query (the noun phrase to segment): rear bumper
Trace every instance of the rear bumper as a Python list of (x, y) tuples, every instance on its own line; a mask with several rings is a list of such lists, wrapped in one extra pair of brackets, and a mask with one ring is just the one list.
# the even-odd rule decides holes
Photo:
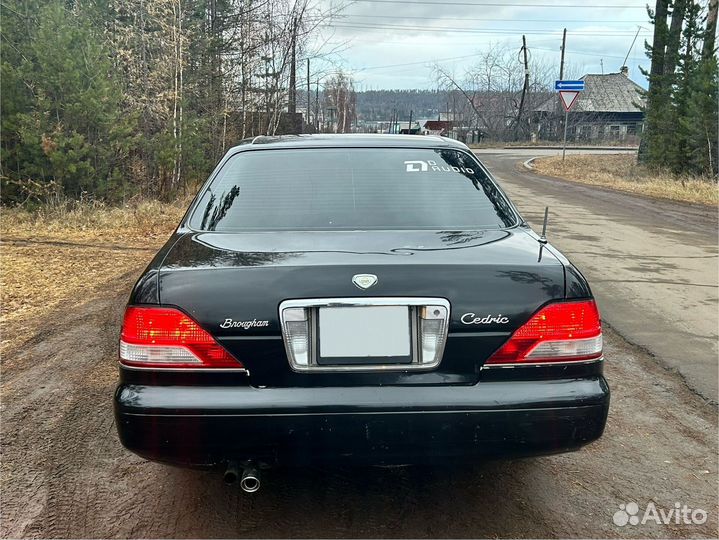
[(450, 458), (504, 457), (538, 455), (574, 450), (600, 437), (604, 429), (609, 405), (609, 389), (602, 375), (592, 378), (509, 382), (483, 382), (472, 386), (287, 388), (156, 386), (121, 384), (115, 393), (115, 412), (120, 439), (126, 448), (148, 459), (188, 466), (210, 466), (230, 459), (243, 460), (253, 459), (271, 464), (340, 461), (372, 463), (418, 463)]

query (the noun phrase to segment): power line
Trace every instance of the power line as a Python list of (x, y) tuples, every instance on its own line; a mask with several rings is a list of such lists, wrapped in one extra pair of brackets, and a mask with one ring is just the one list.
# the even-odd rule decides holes
[(423, 61), (419, 61), (395, 64), (383, 65), (358, 68), (354, 71), (359, 72), (378, 69), (384, 69), (389, 68), (409, 66), (416, 65), (422, 65), (430, 63), (445, 61), (457, 60), (469, 58), (478, 56), (478, 54), (471, 54), (467, 55), (454, 57), (441, 58), (429, 59)]
[(555, 3), (549, 4), (517, 3), (495, 2), (467, 2), (451, 1), (429, 0), (354, 0), (357, 2), (376, 3), (383, 4), (410, 4), (433, 5), (440, 5), (445, 6), (452, 5), (456, 6), (495, 7), (516, 7), (539, 8), (581, 8), (604, 9), (646, 9), (645, 5), (638, 6), (590, 4), (557, 4)]
[[(343, 28), (367, 30), (401, 30), (423, 32), (445, 32), (475, 34), (480, 35), (484, 34), (505, 35), (517, 35), (523, 31), (519, 29), (504, 29), (476, 30), (464, 28), (422, 26), (392, 25), (391, 24), (379, 25), (355, 23), (356, 24), (347, 24), (336, 23), (321, 25), (330, 28)], [(633, 36), (634, 32), (611, 31), (591, 30), (593, 31), (586, 30), (582, 31), (573, 31), (572, 35), (577, 36), (610, 37), (629, 36)], [(523, 32), (528, 35), (559, 35), (561, 32), (554, 30), (534, 30)]]
[[(608, 55), (600, 52), (582, 52), (572, 49), (571, 54), (572, 55), (590, 56), (595, 57), (612, 58), (623, 59), (623, 56), (612, 55)], [(545, 51), (548, 52), (561, 53), (561, 51), (553, 49), (546, 48), (534, 47), (535, 50)]]
[[(400, 41), (389, 39), (383, 39), (380, 41), (376, 38), (365, 38), (353, 35), (349, 40), (343, 40), (339, 42), (328, 41), (327, 43), (332, 46), (343, 45), (349, 43), (348, 49), (353, 49), (357, 43), (365, 44), (366, 43), (381, 47), (386, 45), (409, 46), (417, 49), (417, 42), (405, 40)], [(479, 45), (477, 40), (467, 41), (457, 41), (453, 40), (449, 43), (454, 47), (459, 46), (471, 46), (475, 48)], [(547, 45), (554, 44), (558, 39), (548, 38), (541, 38), (533, 41), (541, 45)], [(505, 44), (506, 40), (499, 42), (495, 42), (496, 46)], [(560, 50), (558, 46), (556, 50)]]
[[(410, 66), (431, 64), (436, 62), (457, 60), (481, 56), (478, 54), (471, 54), (462, 56), (443, 58), (436, 58), (420, 61), (374, 66), (365, 67), (350, 69), (353, 74), (372, 70)], [(622, 56), (608, 55), (601, 53), (581, 52), (573, 49), (571, 53), (573, 55), (580, 55), (585, 56), (611, 58), (622, 59)], [(533, 50), (537, 50), (557, 53), (562, 52), (559, 50), (550, 49), (538, 47), (533, 47)]]
[[(617, 19), (608, 20), (588, 19), (565, 19), (561, 18), (547, 19), (511, 18), (483, 18), (461, 17), (447, 17), (441, 16), (438, 20), (453, 21), (451, 20), (462, 21), (499, 22), (520, 22), (543, 23), (559, 24), (560, 23), (616, 23)], [(426, 16), (383, 15), (373, 15), (347, 14), (337, 18), (339, 20), (349, 22), (348, 18), (352, 18), (393, 19), (401, 20), (414, 19), (426, 21)], [(620, 22), (629, 24), (636, 23), (646, 23), (646, 20), (623, 20)]]
[[(371, 29), (375, 28), (380, 29), (398, 29), (439, 31), (462, 32), (500, 32), (504, 33), (509, 32), (516, 34), (526, 32), (524, 29), (508, 28), (478, 29), (441, 26), (423, 25), (403, 25), (395, 23), (343, 22), (337, 23), (328, 23), (323, 26), (336, 27), (341, 27), (345, 26), (367, 28)], [(611, 35), (619, 33), (633, 36), (636, 30), (632, 29), (620, 29), (610, 30), (596, 29), (576, 30), (572, 31), (573, 35), (583, 34), (600, 35)], [(531, 32), (561, 34), (560, 30), (539, 29), (537, 30), (528, 30)], [(644, 33), (651, 33), (648, 29), (643, 29)]]

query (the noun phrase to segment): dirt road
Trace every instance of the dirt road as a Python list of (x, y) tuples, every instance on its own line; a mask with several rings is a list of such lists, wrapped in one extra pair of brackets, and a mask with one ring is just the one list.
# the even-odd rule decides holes
[(536, 230), (540, 230), (545, 205), (550, 207), (549, 239), (577, 264), (589, 280), (605, 319), (623, 336), (644, 348), (684, 378), (689, 386), (705, 398), (716, 403), (719, 392), (719, 270), (717, 209), (650, 199), (555, 179), (541, 178), (520, 166), (523, 161), (538, 154), (536, 150), (478, 151), (478, 153)]
[[(0, 525), (1, 537), (461, 537), (717, 537), (717, 410), (689, 389), (681, 377), (661, 366), (655, 358), (607, 329), (607, 374), (612, 390), (612, 405), (606, 433), (600, 441), (577, 453), (536, 459), (478, 464), (469, 470), (448, 467), (392, 469), (315, 468), (291, 471), (276, 470), (264, 475), (262, 489), (251, 497), (221, 483), (220, 473), (174, 469), (144, 461), (121, 449), (113, 425), (111, 398), (115, 381), (116, 339), (124, 301), (135, 277), (142, 268), (107, 282), (95, 292), (35, 319), (26, 341), (5, 351), (0, 389), (2, 451)], [(616, 526), (612, 518), (623, 503), (637, 502), (642, 512), (649, 503), (669, 511), (677, 503), (709, 512), (706, 524), (647, 524)], [(519, 192), (518, 204), (536, 213), (541, 201), (525, 200)], [(563, 247), (559, 226), (553, 232)]]

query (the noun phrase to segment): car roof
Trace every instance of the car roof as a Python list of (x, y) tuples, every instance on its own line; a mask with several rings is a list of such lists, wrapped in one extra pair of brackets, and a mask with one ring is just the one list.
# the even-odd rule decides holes
[(443, 137), (431, 135), (405, 135), (383, 134), (303, 134), (299, 135), (261, 136), (242, 140), (239, 145), (231, 149), (228, 154), (238, 151), (254, 149), (291, 148), (330, 147), (354, 147), (358, 148), (365, 147), (410, 148), (448, 148), (467, 149), (466, 145), (458, 141)]

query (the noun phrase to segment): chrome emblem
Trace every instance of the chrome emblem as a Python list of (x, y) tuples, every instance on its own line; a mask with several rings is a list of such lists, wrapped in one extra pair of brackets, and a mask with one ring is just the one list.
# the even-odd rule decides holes
[(358, 288), (363, 289), (367, 289), (375, 285), (378, 281), (377, 276), (372, 274), (358, 274), (353, 276), (352, 281)]

